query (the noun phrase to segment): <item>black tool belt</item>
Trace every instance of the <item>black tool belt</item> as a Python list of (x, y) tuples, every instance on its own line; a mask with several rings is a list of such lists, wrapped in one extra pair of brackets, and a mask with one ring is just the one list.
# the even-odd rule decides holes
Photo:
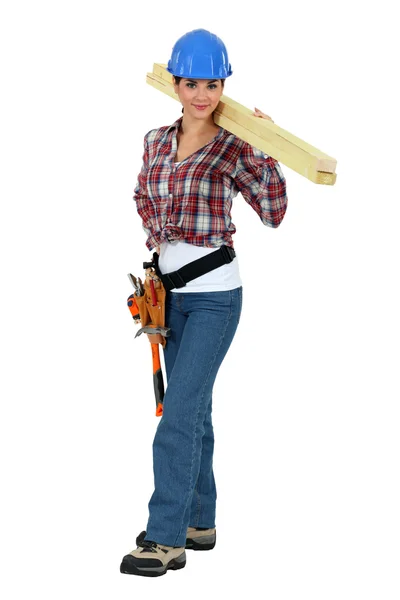
[(174, 288), (182, 288), (190, 281), (225, 264), (229, 264), (236, 256), (235, 250), (229, 246), (223, 245), (215, 251), (205, 256), (195, 260), (185, 265), (178, 270), (168, 273), (162, 274), (159, 269), (158, 264), (159, 256), (157, 252), (153, 252), (153, 262), (156, 273), (161, 280), (166, 290), (169, 291)]

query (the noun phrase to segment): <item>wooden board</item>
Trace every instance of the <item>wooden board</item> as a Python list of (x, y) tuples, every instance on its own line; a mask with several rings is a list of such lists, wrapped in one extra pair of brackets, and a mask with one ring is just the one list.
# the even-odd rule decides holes
[[(217, 108), (214, 112), (214, 122), (255, 147), (317, 184), (332, 185), (336, 182), (335, 169), (338, 161), (268, 120), (257, 117), (251, 113), (254, 112), (223, 94)], [(166, 69), (166, 65), (155, 63), (153, 69), (153, 73), (147, 73), (146, 82), (179, 102), (179, 97), (174, 91), (172, 76)]]

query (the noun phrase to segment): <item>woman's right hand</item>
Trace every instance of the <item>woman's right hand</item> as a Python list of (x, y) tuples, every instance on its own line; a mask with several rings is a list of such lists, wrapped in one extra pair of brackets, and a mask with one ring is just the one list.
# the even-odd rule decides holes
[(157, 246), (156, 249), (155, 249), (158, 254), (160, 254), (160, 246)]

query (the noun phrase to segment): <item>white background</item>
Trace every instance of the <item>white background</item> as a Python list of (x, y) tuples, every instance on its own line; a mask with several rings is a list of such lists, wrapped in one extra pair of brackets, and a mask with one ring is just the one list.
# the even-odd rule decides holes
[[(388, 2), (286, 2), (218, 3), (98, 1), (40, 2), (10, 2), (0, 13), (1, 75), (1, 335), (2, 351), (1, 400), (1, 582), (7, 599), (133, 598), (148, 592), (164, 598), (246, 597), (250, 594), (273, 600), (399, 599), (399, 273), (398, 96), (397, 24)], [(151, 259), (132, 196), (141, 165), (144, 133), (181, 117), (181, 105), (145, 83), (154, 62), (167, 62), (176, 39), (200, 26), (217, 34), (226, 43), (234, 74), (226, 80), (225, 94), (250, 108), (259, 107), (279, 125), (337, 159), (337, 183), (333, 186), (316, 185), (284, 166), (289, 203), (283, 223), (275, 230), (264, 226), (240, 194), (234, 201), (232, 217), (237, 229), (234, 240), (243, 282), (243, 313), (237, 334), (218, 374), (213, 395), (218, 542), (213, 552), (187, 552), (187, 568), (153, 579), (119, 574), (121, 557), (136, 547), (135, 538), (147, 525), (149, 499), (153, 490), (152, 443), (157, 423), (152, 382), (150, 345), (144, 337), (133, 339), (136, 331), (125, 301), (133, 291), (126, 273), (142, 274), (142, 261)]]

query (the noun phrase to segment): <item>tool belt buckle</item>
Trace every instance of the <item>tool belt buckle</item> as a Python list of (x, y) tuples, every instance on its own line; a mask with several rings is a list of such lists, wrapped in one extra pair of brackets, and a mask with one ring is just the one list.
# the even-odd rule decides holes
[(167, 278), (170, 288), (171, 289), (176, 288), (180, 288), (186, 286), (186, 283), (178, 271), (172, 271), (174, 272), (167, 273), (163, 275), (163, 278)]
[(223, 245), (220, 247), (222, 255), (226, 264), (230, 263), (235, 257), (236, 255), (235, 251), (232, 247), (225, 245)]

